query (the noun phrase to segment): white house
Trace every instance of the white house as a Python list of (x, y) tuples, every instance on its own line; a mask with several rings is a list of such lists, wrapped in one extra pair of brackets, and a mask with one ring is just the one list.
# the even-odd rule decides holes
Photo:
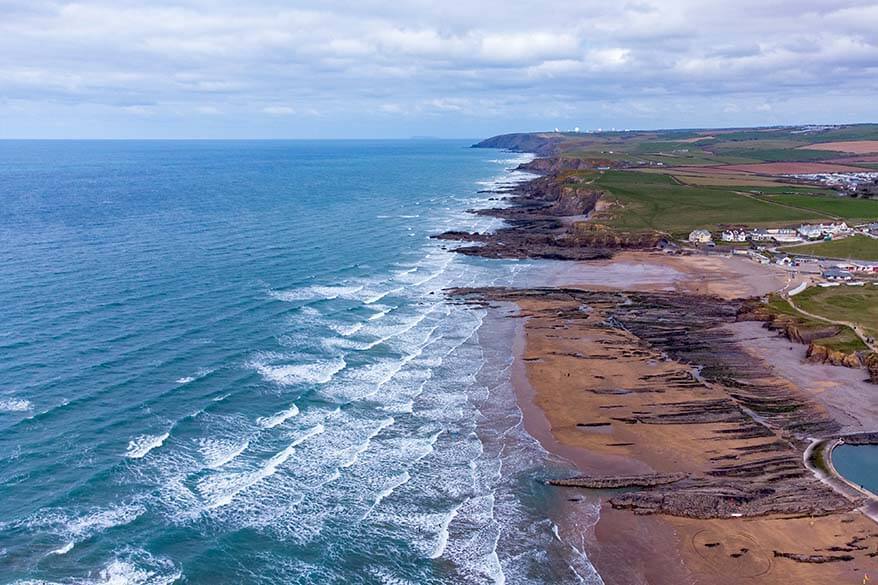
[(773, 241), (773, 235), (769, 233), (769, 231), (763, 228), (759, 228), (751, 231), (750, 236), (753, 241)]
[(696, 229), (691, 232), (688, 238), (689, 242), (694, 243), (708, 243), (712, 241), (712, 237), (711, 233), (707, 230), (703, 229)]
[(747, 233), (741, 230), (726, 230), (721, 233), (721, 240), (727, 242), (747, 242)]
[(843, 233), (847, 233), (851, 231), (846, 222), (836, 222), (838, 223), (804, 225), (800, 226), (797, 231), (804, 239), (820, 239), (830, 235), (835, 235)]

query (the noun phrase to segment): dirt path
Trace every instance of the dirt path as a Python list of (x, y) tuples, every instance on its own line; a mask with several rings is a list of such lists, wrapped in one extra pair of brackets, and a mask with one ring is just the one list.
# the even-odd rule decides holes
[(851, 322), (834, 320), (805, 311), (800, 307), (794, 303), (793, 299), (789, 295), (785, 295), (785, 299), (794, 309), (807, 316), (821, 321), (833, 324), (845, 326), (851, 329), (871, 351), (878, 351), (875, 344), (868, 341), (868, 337), (857, 324)]

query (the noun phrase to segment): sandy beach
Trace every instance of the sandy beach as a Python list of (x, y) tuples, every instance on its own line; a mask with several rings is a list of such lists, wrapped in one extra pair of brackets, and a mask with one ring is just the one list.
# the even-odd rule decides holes
[[(783, 436), (755, 437), (728, 434), (732, 426), (728, 421), (706, 421), (684, 424), (626, 424), (633, 416), (672, 414), (680, 403), (709, 405), (728, 398), (726, 389), (707, 384), (675, 384), (691, 377), (692, 367), (646, 346), (628, 331), (604, 327), (598, 310), (586, 319), (565, 319), (565, 311), (584, 310), (559, 300), (534, 297), (517, 301), (522, 318), (516, 331), (513, 379), (527, 430), (547, 449), (573, 462), (583, 474), (595, 476), (661, 473), (705, 474), (717, 469), (719, 461), (731, 460), (756, 465), (768, 450), (787, 453), (791, 461), (802, 456), (798, 446)], [(697, 518), (666, 514), (641, 514), (612, 507), (605, 492), (600, 520), (585, 544), (589, 557), (607, 584), (754, 583), (860, 583), (867, 572), (878, 572), (878, 526), (855, 510), (809, 517), (798, 514), (772, 514), (742, 518)], [(689, 294), (710, 294), (729, 299), (762, 295), (787, 285), (787, 273), (742, 259), (717, 256), (673, 256), (651, 252), (627, 252), (610, 261), (569, 264), (549, 276), (547, 285), (576, 287), (585, 290), (672, 291)], [(847, 429), (862, 428), (864, 417), (874, 421), (873, 386), (857, 382), (864, 372), (829, 366), (800, 366), (805, 346), (795, 347), (755, 323), (730, 325), (728, 338), (745, 346), (755, 363), (771, 355), (771, 382)], [(568, 513), (574, 517), (566, 530), (576, 530), (576, 497), (586, 493), (595, 498), (597, 491), (560, 487), (571, 494)], [(673, 392), (658, 388), (667, 381)]]

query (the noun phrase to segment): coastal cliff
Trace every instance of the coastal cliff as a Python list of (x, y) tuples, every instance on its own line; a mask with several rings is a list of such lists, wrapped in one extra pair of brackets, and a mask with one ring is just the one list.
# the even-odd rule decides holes
[[(857, 511), (863, 501), (823, 483), (804, 462), (811, 438), (838, 436), (852, 407), (836, 400), (829, 408), (774, 364), (765, 351), (755, 351), (760, 338), (733, 336), (737, 321), (757, 321), (788, 339), (806, 345), (809, 361), (868, 368), (873, 382), (878, 380), (878, 355), (858, 350), (859, 338), (843, 326), (805, 317), (778, 295), (765, 296), (782, 288), (785, 280), (769, 267), (753, 265), (745, 272), (734, 272), (736, 258), (710, 254), (662, 254), (649, 251), (685, 237), (686, 229), (656, 230), (673, 222), (677, 207), (646, 222), (629, 221), (621, 214), (642, 212), (608, 177), (641, 177), (637, 192), (652, 201), (698, 190), (676, 182), (670, 189), (647, 173), (613, 171), (648, 165), (638, 158), (612, 157), (615, 146), (601, 146), (584, 155), (569, 140), (588, 141), (591, 137), (507, 134), (475, 146), (536, 152), (540, 157), (517, 168), (540, 176), (515, 188), (498, 191), (508, 205), (472, 212), (505, 220), (507, 225), (492, 233), (445, 232), (438, 239), (472, 244), (454, 249), (459, 253), (495, 258), (606, 259), (581, 266), (586, 278), (568, 280), (573, 287), (460, 289), (448, 291), (452, 298), (483, 307), (514, 305), (523, 322), (524, 349), (516, 363), (524, 372), (520, 401), (525, 412), (531, 400), (541, 415), (524, 419), (525, 427), (547, 448), (575, 462), (579, 473), (542, 480), (563, 491), (570, 504), (598, 495), (602, 502), (601, 517), (586, 551), (607, 583), (655, 582), (655, 573), (619, 566), (618, 558), (643, 560), (664, 546), (671, 549), (663, 568), (684, 567), (695, 580), (730, 585), (758, 576), (755, 582), (767, 584), (840, 582), (873, 564), (878, 537), (870, 520)], [(627, 262), (650, 277), (615, 279), (609, 275)], [(650, 274), (650, 267), (670, 272), (684, 264), (694, 270), (660, 279)]]
[(499, 218), (507, 222), (506, 226), (490, 233), (477, 233), (450, 231), (433, 237), (437, 239), (476, 244), (453, 249), (460, 254), (491, 258), (535, 258), (565, 260), (589, 260), (610, 258), (617, 250), (652, 249), (666, 241), (667, 235), (656, 231), (645, 231), (630, 233), (609, 228), (594, 219), (594, 214), (604, 193), (582, 178), (570, 172), (576, 168), (591, 168), (591, 163), (585, 162), (580, 165), (569, 165), (565, 159), (555, 157), (534, 160), (528, 169), (541, 171), (545, 174), (502, 193), (509, 206), (476, 210), (471, 213)]
[(484, 140), (472, 146), (474, 148), (483, 148), (502, 149), (517, 152), (530, 152), (542, 156), (547, 156), (555, 153), (557, 146), (562, 142), (561, 138), (538, 133), (512, 133), (497, 136)]
[(841, 344), (828, 343), (844, 332), (845, 326), (819, 322), (782, 312), (775, 303), (766, 303), (756, 300), (752, 300), (743, 305), (738, 316), (739, 320), (762, 321), (766, 328), (778, 332), (790, 341), (807, 345), (806, 358), (809, 362), (856, 368), (866, 367), (870, 373), (870, 377), (873, 382), (878, 381), (878, 356), (873, 352), (849, 348)]

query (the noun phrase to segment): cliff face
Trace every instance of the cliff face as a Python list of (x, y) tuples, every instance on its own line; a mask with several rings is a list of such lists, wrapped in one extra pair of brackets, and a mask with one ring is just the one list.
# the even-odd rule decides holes
[(870, 352), (865, 357), (864, 361), (870, 377), (870, 381), (875, 384), (878, 384), (878, 353)]
[(538, 158), (526, 163), (519, 165), (518, 169), (541, 174), (559, 173), (564, 171), (591, 170), (604, 167), (609, 168), (617, 168), (621, 166), (618, 162), (599, 159), (589, 159), (565, 157), (550, 157), (548, 158)]
[(828, 363), (833, 365), (857, 368), (862, 367), (863, 363), (859, 353), (850, 353), (832, 349), (814, 343), (810, 343), (806, 354), (808, 361), (819, 363)]
[(547, 156), (553, 154), (561, 140), (560, 138), (540, 134), (518, 133), (512, 133), (493, 137), (482, 141), (474, 145), (473, 148), (489, 148), (504, 149), (519, 152), (532, 152), (541, 156)]
[(654, 248), (661, 240), (663, 235), (656, 233), (627, 234), (585, 221), (594, 209), (602, 193), (574, 176), (554, 172), (523, 184), (511, 192), (510, 207), (477, 210), (473, 213), (504, 219), (509, 225), (490, 233), (447, 232), (434, 237), (445, 240), (475, 243), (479, 245), (454, 248), (457, 253), (493, 258), (537, 258), (567, 260), (605, 259), (612, 256), (612, 250)]
[(821, 339), (830, 338), (840, 333), (843, 327), (831, 324), (821, 325), (805, 324), (800, 320), (790, 315), (773, 312), (769, 306), (754, 301), (744, 306), (738, 316), (738, 320), (763, 321), (768, 329), (780, 332), (783, 336), (792, 341), (808, 345), (806, 356), (807, 360), (814, 363), (823, 363), (854, 368), (869, 367), (869, 358), (875, 363), (870, 369), (870, 375), (873, 382), (878, 382), (878, 357), (868, 357), (876, 355), (853, 351), (844, 351), (831, 348), (816, 342)]

